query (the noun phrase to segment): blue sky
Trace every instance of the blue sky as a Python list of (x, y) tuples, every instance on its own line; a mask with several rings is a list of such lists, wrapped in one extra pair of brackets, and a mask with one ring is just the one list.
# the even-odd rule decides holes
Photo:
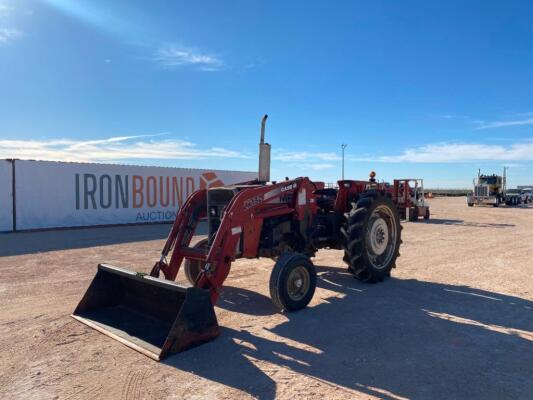
[(174, 1), (0, 0), (0, 159), (10, 157), (229, 169), (255, 170), (260, 117), (268, 112), (267, 140), (273, 145), (273, 178), (307, 175), (314, 179), (332, 182), (340, 177), (340, 144), (346, 142), (346, 176), (361, 179), (373, 168), (380, 178), (423, 177), (431, 187), (468, 187), (479, 168), (487, 172), (499, 172), (507, 164), (510, 184), (533, 184), (533, 2), (527, 1), (292, 1), (210, 1), (182, 2)]

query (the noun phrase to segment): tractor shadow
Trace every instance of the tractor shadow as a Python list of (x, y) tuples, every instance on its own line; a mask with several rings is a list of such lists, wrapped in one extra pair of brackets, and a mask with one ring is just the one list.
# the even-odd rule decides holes
[[(106, 226), (86, 228), (75, 228), (17, 232), (0, 234), (0, 256), (12, 256), (43, 252), (104, 246), (135, 242), (167, 239), (171, 225), (167, 223), (159, 223), (157, 224), (131, 225), (115, 226)], [(206, 227), (201, 224), (197, 231), (198, 236), (206, 233)]]
[(259, 293), (247, 289), (230, 286), (225, 285), (217, 303), (217, 307), (231, 311), (249, 315), (262, 316), (274, 315), (280, 311), (275, 307), (270, 298)]
[(87, 228), (64, 229), (21, 232), (8, 233), (1, 236), (2, 246), (0, 246), (0, 257), (71, 249), (86, 248), (132, 242), (163, 239), (167, 237), (169, 229), (169, 224), (156, 224), (144, 226), (139, 225), (99, 227)]
[(468, 287), (413, 280), (391, 279), (376, 285), (361, 284), (340, 268), (317, 266), (319, 288), (314, 296), (320, 296), (322, 303), (294, 313), (283, 314), (287, 320), (272, 328), (266, 316), (273, 312), (273, 306), (267, 306), (268, 298), (262, 294), (230, 287), (228, 297), (234, 304), (221, 302), (220, 307), (256, 316), (237, 329), (223, 326), (221, 336), (212, 342), (169, 358), (164, 363), (240, 390), (258, 399), (275, 399), (279, 385), (273, 377), (280, 370), (285, 378), (295, 373), (302, 375), (291, 378), (291, 393), (304, 397), (309, 394), (307, 385), (330, 386), (337, 397), (350, 398), (355, 390), (362, 395), (386, 399), (410, 398), (417, 399), (482, 398), (487, 399), (528, 398), (533, 391), (533, 302), (519, 298)]
[(491, 228), (505, 228), (514, 227), (514, 224), (498, 223), (471, 222), (458, 219), (439, 219), (433, 218), (431, 219), (422, 221), (422, 220), (416, 222), (418, 223), (420, 222), (428, 224), (444, 225), (463, 226), (468, 227)]

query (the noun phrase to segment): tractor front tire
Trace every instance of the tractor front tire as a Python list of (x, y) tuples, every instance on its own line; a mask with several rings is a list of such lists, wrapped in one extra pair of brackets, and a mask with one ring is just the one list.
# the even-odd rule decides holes
[(299, 310), (305, 308), (313, 297), (316, 286), (316, 271), (314, 266), (307, 256), (297, 253), (292, 253), (288, 252), (281, 255), (277, 260), (271, 273), (269, 285), (271, 298), (275, 306), (281, 309), (289, 312)]
[(424, 215), (424, 220), (429, 220), (430, 218), (430, 209), (428, 208), (427, 207)]
[(397, 208), (388, 194), (376, 191), (369, 191), (362, 194), (357, 201), (353, 203), (350, 212), (345, 214), (346, 219), (341, 231), (345, 238), (344, 249), (345, 253), (344, 260), (348, 263), (349, 269), (356, 279), (371, 283), (382, 281), (389, 276), (399, 254), (399, 249), (401, 242), (401, 229), (400, 220)]
[[(184, 273), (186, 278), (191, 285), (194, 285), (198, 276), (202, 270), (205, 264), (205, 262), (198, 260), (185, 259), (183, 269), (184, 267)], [(196, 248), (200, 248), (204, 249), (207, 248), (208, 242), (207, 238), (196, 243), (193, 247)]]

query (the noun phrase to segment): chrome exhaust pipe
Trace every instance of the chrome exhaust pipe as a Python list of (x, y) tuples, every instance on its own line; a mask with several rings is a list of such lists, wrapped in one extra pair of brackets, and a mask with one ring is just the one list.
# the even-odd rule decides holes
[(270, 161), (271, 145), (265, 142), (264, 138), (265, 136), (265, 127), (268, 116), (269, 115), (265, 114), (262, 119), (261, 124), (261, 134), (259, 148), (259, 161), (258, 180), (261, 182), (270, 182)]

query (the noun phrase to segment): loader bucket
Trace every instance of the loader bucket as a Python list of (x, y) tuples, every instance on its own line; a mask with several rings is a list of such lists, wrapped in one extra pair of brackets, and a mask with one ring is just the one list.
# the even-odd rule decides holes
[(82, 299), (72, 315), (75, 319), (156, 360), (162, 360), (171, 354), (179, 352), (213, 339), (218, 335), (219, 329), (213, 306), (210, 299), (209, 291), (193, 287), (182, 287), (174, 282), (152, 277), (109, 265), (99, 264), (96, 275)]

